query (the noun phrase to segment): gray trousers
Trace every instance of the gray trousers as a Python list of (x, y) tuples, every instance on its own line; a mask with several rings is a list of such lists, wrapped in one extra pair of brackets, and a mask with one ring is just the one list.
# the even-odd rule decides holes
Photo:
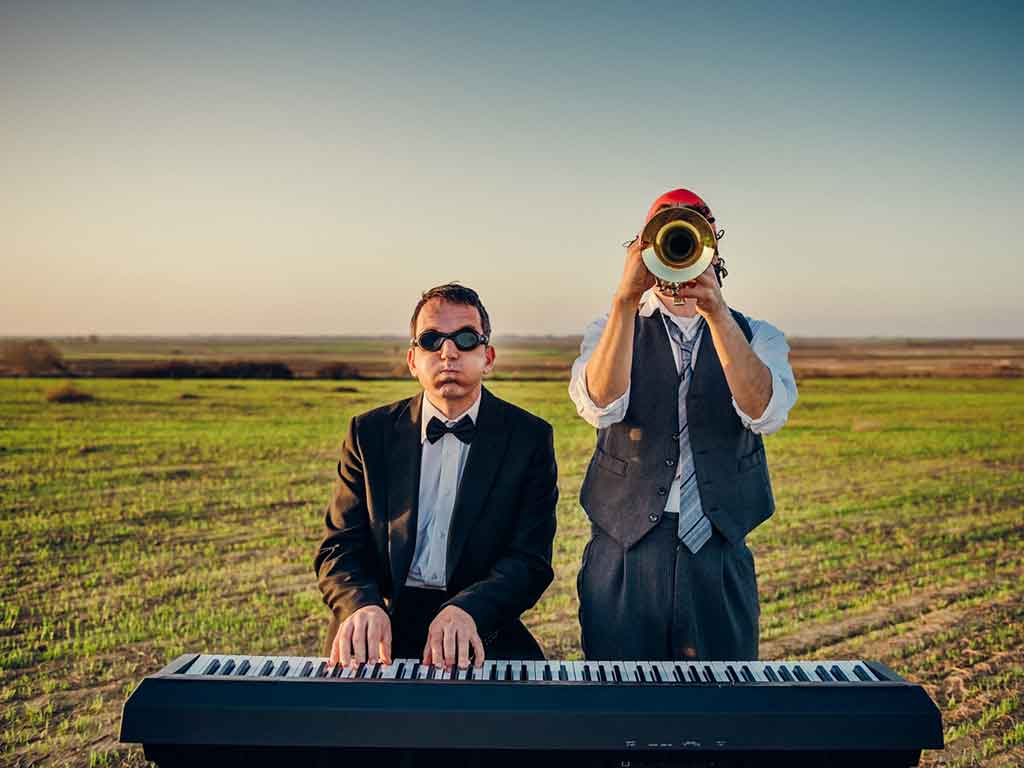
[(678, 515), (665, 513), (657, 526), (628, 551), (597, 526), (592, 525), (592, 536), (584, 551), (582, 566), (577, 579), (583, 652), (587, 659), (624, 660), (654, 659), (757, 660), (759, 607), (753, 555), (745, 543), (733, 546), (715, 529), (710, 540), (694, 555), (677, 538)]

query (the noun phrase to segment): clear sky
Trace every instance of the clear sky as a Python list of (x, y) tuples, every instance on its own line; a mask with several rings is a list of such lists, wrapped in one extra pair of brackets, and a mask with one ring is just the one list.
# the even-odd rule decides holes
[(423, 288), (456, 279), (479, 290), (499, 333), (575, 333), (606, 307), (622, 267), (622, 242), (636, 232), (652, 199), (669, 188), (688, 186), (709, 201), (723, 227), (729, 303), (796, 336), (1024, 336), (1024, 216), (1022, 5), (1015, 3), (622, 3), (347, 3), (31, 2), (0, 2), (0, 334), (404, 333), (411, 309)]

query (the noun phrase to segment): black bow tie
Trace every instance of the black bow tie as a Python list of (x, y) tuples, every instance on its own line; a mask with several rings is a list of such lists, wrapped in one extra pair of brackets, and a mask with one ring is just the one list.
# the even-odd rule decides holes
[(451, 427), (436, 417), (432, 417), (427, 425), (426, 432), (427, 439), (431, 444), (435, 443), (447, 433), (451, 433), (465, 444), (471, 443), (476, 431), (475, 423), (467, 414)]

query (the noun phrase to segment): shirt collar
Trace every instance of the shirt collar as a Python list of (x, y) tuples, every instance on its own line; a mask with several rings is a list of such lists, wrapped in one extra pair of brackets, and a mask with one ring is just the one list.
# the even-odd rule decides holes
[(700, 314), (696, 314), (692, 317), (682, 317), (674, 315), (666, 309), (653, 288), (647, 290), (642, 296), (638, 311), (642, 317), (651, 317), (655, 311), (660, 311), (664, 319), (675, 323), (683, 333), (683, 337), (687, 340), (691, 339), (699, 328), (699, 324), (702, 318)]
[(482, 397), (482, 389), (481, 393), (470, 407), (462, 413), (457, 415), (452, 419), (448, 419), (429, 399), (425, 391), (422, 400), (421, 425), (421, 444), (426, 441), (427, 429), (427, 425), (431, 418), (435, 417), (450, 426), (467, 414), (475, 425), (476, 422)]

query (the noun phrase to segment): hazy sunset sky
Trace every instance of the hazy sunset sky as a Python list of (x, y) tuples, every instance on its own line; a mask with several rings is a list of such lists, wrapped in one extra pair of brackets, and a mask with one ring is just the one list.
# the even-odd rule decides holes
[(731, 305), (798, 336), (1021, 336), (1024, 331), (1024, 150), (1023, 12), (1017, 3), (622, 4), (444, 3), (192, 3), (0, 2), (0, 334), (402, 333), (420, 290), (454, 278), (479, 290), (499, 333), (576, 333), (605, 308), (620, 274), (624, 241), (637, 231), (652, 199), (669, 188), (688, 186), (708, 200), (725, 230), (726, 295)]

